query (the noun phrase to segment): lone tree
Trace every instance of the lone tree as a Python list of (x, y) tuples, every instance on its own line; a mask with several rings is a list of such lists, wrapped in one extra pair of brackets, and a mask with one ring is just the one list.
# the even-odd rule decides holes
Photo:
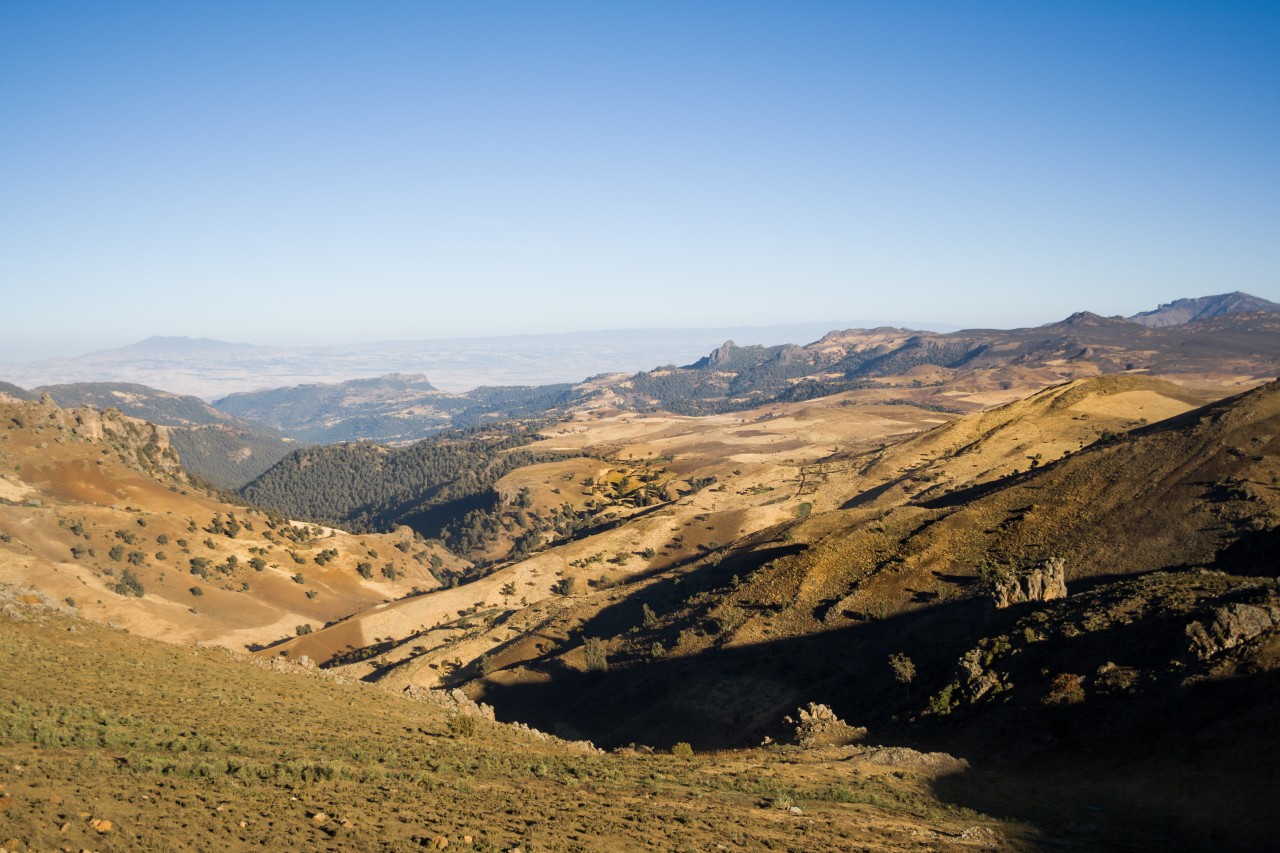
[(909, 693), (911, 684), (916, 675), (916, 669), (913, 661), (907, 655), (899, 653), (889, 655), (889, 663), (894, 673), (895, 680), (904, 685)]

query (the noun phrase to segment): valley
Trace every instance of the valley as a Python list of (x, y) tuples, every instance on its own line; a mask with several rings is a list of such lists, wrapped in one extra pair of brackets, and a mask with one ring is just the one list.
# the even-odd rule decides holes
[[(1268, 801), (1280, 749), (1275, 684), (1280, 658), (1280, 315), (1238, 293), (1223, 302), (1188, 299), (1127, 320), (1082, 313), (1038, 329), (926, 333), (897, 329), (834, 331), (807, 345), (721, 346), (688, 366), (598, 375), (571, 384), (444, 394), (419, 375), (245, 394), (227, 407), (141, 387), (0, 388), (0, 552), (6, 680), (32, 683), (5, 710), (0, 775), (31, 850), (52, 845), (54, 823), (95, 841), (70, 812), (111, 817), (121, 833), (95, 839), (147, 850), (190, 831), (224, 833), (230, 844), (356, 849), (465, 842), (480, 849), (1094, 849), (1109, 844), (1172, 849), (1266, 850), (1277, 830)], [(205, 457), (177, 436), (193, 428), (273, 437), (275, 462), (213, 484), (186, 471), (220, 456), (267, 459), (228, 444)], [(253, 705), (273, 705), (288, 730), (270, 738), (199, 711), (180, 734), (161, 721), (214, 698), (250, 721)], [(198, 806), (187, 826), (146, 827), (143, 796), (194, 803), (199, 778), (221, 779), (235, 792)], [(36, 671), (56, 659), (82, 672), (102, 701), (87, 704)], [(536, 828), (520, 819), (530, 804), (555, 818)], [(111, 688), (133, 665), (137, 692)]]

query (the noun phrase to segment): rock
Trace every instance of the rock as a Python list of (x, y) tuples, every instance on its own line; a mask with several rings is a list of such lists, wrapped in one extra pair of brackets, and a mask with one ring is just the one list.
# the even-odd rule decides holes
[(800, 807), (796, 806), (791, 806), (788, 810), (789, 813), (793, 815), (802, 815), (803, 811)]
[(1280, 628), (1280, 603), (1258, 604), (1234, 603), (1215, 609), (1213, 621), (1207, 628), (1198, 620), (1187, 625), (1186, 633), (1191, 642), (1191, 649), (1200, 659), (1204, 660), (1241, 645), (1263, 634)]
[(961, 772), (969, 769), (969, 764), (966, 760), (941, 752), (924, 753), (905, 747), (871, 747), (855, 750), (852, 757), (859, 759), (871, 764), (926, 771), (939, 774)]
[(112, 832), (114, 828), (112, 821), (104, 819), (93, 819), (89, 824), (100, 834), (106, 834)]
[(318, 825), (321, 825), (327, 822), (328, 816), (322, 812), (317, 812), (311, 818), (312, 822)]
[(794, 739), (797, 744), (807, 748), (825, 746), (844, 746), (861, 741), (867, 734), (866, 727), (855, 727), (838, 718), (829, 706), (811, 702), (806, 708), (799, 709), (797, 713), (798, 720), (787, 717), (784, 721), (794, 726)]
[(1038, 567), (1019, 573), (997, 578), (994, 583), (993, 596), (996, 608), (1005, 608), (1011, 605), (1026, 602), (1044, 602), (1068, 597), (1065, 580), (1065, 561), (1059, 557), (1051, 557)]
[(984, 668), (982, 661), (985, 655), (984, 651), (980, 649), (971, 649), (959, 660), (959, 668), (964, 680), (962, 686), (963, 691), (970, 701), (975, 701), (987, 694), (993, 692), (998, 692), (1006, 687), (998, 674)]
[(438, 836), (433, 840), (433, 845), (436, 849), (443, 850), (449, 846), (449, 840), (443, 836)]

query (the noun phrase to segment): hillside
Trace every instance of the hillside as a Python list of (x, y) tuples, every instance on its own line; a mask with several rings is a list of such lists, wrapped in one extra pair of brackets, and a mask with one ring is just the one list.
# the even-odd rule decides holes
[(220, 502), (192, 484), (179, 466), (166, 429), (109, 410), (63, 409), (49, 402), (0, 402), (0, 580), (33, 588), (55, 600), (67, 602), (87, 618), (122, 625), (139, 634), (176, 641), (213, 643), (236, 649), (264, 646), (347, 616), (360, 609), (435, 586), (431, 562), (457, 570), (462, 567), (445, 551), (418, 541), (410, 531), (360, 536), (290, 523), (283, 517)]
[[(264, 425), (225, 413), (196, 397), (175, 394), (141, 385), (125, 383), (77, 383), (45, 386), (34, 389), (35, 399), (46, 393), (61, 407), (115, 408), (127, 415), (167, 427), (173, 448), (179, 455), (185, 470), (222, 489), (235, 490), (270, 468), (293, 449), (291, 442)], [(166, 340), (151, 339), (138, 345), (144, 351), (174, 346)], [(208, 342), (214, 351), (223, 351), (217, 342)]]
[(1033, 850), (1044, 836), (1024, 824), (996, 820), (939, 798), (931, 791), (938, 777), (967, 770), (950, 758), (879, 748), (751, 751), (707, 755), (607, 754), (485, 719), (479, 708), (436, 694), (398, 694), (285, 663), (260, 664), (216, 650), (166, 646), (81, 621), (41, 604), (37, 596), (3, 589), (0, 600), (0, 678), (6, 685), (6, 701), (0, 709), (0, 804), (6, 849), (174, 850), (185, 849), (401, 850), (405, 849), (657, 851), (720, 848), (901, 851), (928, 849), (955, 852), (980, 849)]
[[(530, 447), (564, 454), (564, 461), (517, 468), (498, 484), (507, 501), (523, 489), (527, 514), (536, 519), (565, 500), (582, 500), (606, 511), (588, 515), (596, 522), (530, 559), (493, 567), (485, 579), (354, 618), (332, 637), (322, 631), (289, 644), (324, 662), (340, 650), (379, 642), (382, 665), (405, 683), (437, 684), (445, 663), (500, 649), (496, 659), (504, 665), (540, 655), (533, 644), (508, 643), (513, 631), (542, 631), (559, 611), (580, 612), (584, 594), (599, 608), (625, 594), (641, 594), (656, 577), (670, 580), (709, 560), (717, 562), (746, 542), (807, 517), (806, 526), (830, 525), (833, 513), (859, 495), (871, 503), (893, 505), (924, 489), (931, 494), (995, 480), (1029, 464), (1032, 456), (1048, 461), (1096, 440), (1102, 433), (1134, 426), (1142, 416), (1186, 412), (1199, 402), (1173, 384), (1133, 377), (1090, 380), (1061, 387), (994, 411), (962, 418), (899, 406), (858, 406), (841, 397), (771, 407), (751, 414), (696, 419), (654, 415), (582, 416), (544, 430), (546, 438)], [(677, 479), (646, 508), (616, 500), (618, 485), (628, 478), (639, 487), (647, 471)], [(868, 506), (856, 511), (866, 516), (884, 511)], [(389, 638), (404, 637), (403, 647), (383, 642)], [(576, 595), (556, 595), (568, 583)], [(781, 554), (795, 548), (771, 546)], [(406, 659), (410, 644), (419, 651)], [(351, 634), (358, 626), (366, 640)]]
[(499, 388), (481, 387), (459, 395), (440, 392), (424, 376), (392, 374), (375, 378), (238, 393), (217, 400), (214, 405), (221, 411), (269, 425), (299, 439), (319, 443), (359, 440), (373, 440), (389, 444), (402, 444), (428, 437), (450, 427), (457, 428), (537, 414), (568, 404), (570, 385), (559, 385)]

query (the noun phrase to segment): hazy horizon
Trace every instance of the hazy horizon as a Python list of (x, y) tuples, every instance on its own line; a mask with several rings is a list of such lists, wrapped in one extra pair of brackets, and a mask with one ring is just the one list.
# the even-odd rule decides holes
[(1280, 6), (1268, 4), (697, 3), (388, 3), (0, 4), (0, 170), (0, 277), (10, 318), (0, 358), (10, 361), (115, 347), (161, 334), (290, 345), (558, 333), (587, 329), (755, 326), (836, 317), (904, 317), (955, 327), (1041, 326), (1079, 310), (1126, 316), (1177, 299), (1239, 290), (1280, 302), (1280, 50)]

